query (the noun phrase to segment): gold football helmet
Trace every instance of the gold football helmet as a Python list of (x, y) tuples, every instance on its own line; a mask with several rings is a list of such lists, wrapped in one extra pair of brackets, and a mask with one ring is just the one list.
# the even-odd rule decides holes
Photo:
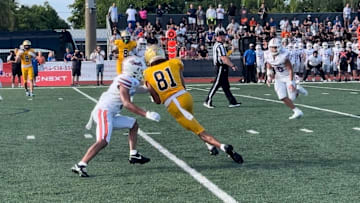
[(144, 56), (145, 54), (145, 61), (147, 65), (151, 65), (154, 61), (161, 59), (166, 59), (164, 50), (158, 46), (156, 45), (150, 45), (146, 50)]

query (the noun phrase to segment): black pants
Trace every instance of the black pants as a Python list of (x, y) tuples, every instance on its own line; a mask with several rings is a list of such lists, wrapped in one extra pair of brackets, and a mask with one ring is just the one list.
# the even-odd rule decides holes
[(213, 84), (211, 88), (205, 101), (207, 104), (212, 105), (212, 98), (215, 94), (219, 87), (223, 87), (222, 88), (230, 104), (237, 104), (237, 102), (230, 90), (230, 86), (228, 78), (228, 74), (229, 68), (227, 65), (218, 65), (220, 66), (216, 66), (216, 73), (217, 75)]
[(311, 72), (311, 71), (314, 67), (316, 69), (320, 72), (320, 76), (321, 76), (323, 80), (326, 80), (324, 72), (321, 68), (322, 64), (320, 64), (316, 66), (311, 66), (309, 63), (308, 65), (308, 69), (307, 69), (304, 77), (303, 79), (305, 82), (308, 76)]
[(245, 82), (248, 83), (252, 82), (256, 83), (256, 70), (255, 65), (245, 65)]

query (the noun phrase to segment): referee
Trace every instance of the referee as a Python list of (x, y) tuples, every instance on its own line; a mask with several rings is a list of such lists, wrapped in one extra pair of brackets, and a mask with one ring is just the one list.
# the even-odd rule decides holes
[(212, 108), (216, 107), (212, 105), (212, 98), (215, 94), (219, 87), (223, 87), (222, 88), (229, 102), (229, 106), (227, 106), (231, 108), (234, 107), (239, 107), (241, 103), (236, 101), (230, 90), (230, 86), (228, 78), (228, 74), (229, 68), (230, 66), (234, 71), (238, 70), (237, 66), (232, 63), (229, 58), (226, 54), (226, 51), (223, 44), (226, 35), (223, 31), (219, 31), (216, 35), (216, 42), (213, 47), (213, 62), (215, 66), (216, 72), (216, 76), (215, 81), (213, 84), (203, 105), (208, 108)]

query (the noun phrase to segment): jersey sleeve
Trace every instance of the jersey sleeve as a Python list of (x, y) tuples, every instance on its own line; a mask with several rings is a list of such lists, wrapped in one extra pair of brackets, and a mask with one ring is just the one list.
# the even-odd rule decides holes
[(131, 77), (126, 75), (120, 75), (117, 80), (118, 84), (118, 85), (130, 90), (130, 89), (134, 89), (135, 88), (139, 85), (139, 81), (134, 78)]
[(178, 68), (180, 69), (178, 70), (183, 70), (184, 69), (184, 65), (182, 61), (180, 59), (174, 58), (175, 59), (170, 59), (170, 64), (174, 65)]
[(121, 42), (122, 41), (118, 39), (114, 41), (114, 43), (118, 48), (120, 46)]

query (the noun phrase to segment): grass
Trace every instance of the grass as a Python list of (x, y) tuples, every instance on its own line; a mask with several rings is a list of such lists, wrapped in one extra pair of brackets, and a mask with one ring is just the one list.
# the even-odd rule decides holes
[[(123, 113), (137, 118), (141, 129), (146, 132), (162, 132), (149, 135), (175, 155), (207, 178), (239, 202), (360, 202), (359, 182), (360, 164), (360, 132), (351, 128), (360, 127), (359, 119), (337, 114), (300, 107), (305, 115), (303, 119), (292, 121), (286, 119), (293, 113), (282, 104), (242, 97), (248, 95), (255, 97), (277, 100), (274, 89), (258, 85), (239, 85), (232, 91), (243, 104), (240, 108), (227, 108), (227, 101), (224, 95), (219, 92), (215, 95), (214, 101), (215, 109), (207, 109), (202, 106), (209, 86), (194, 87), (191, 91), (194, 101), (195, 117), (207, 130), (222, 142), (232, 144), (243, 156), (246, 162), (240, 167), (222, 153), (215, 157), (209, 156), (204, 144), (193, 134), (183, 129), (168, 114), (163, 106), (150, 103), (147, 95), (135, 95), (135, 103), (144, 108), (159, 112), (163, 118), (159, 124), (134, 115), (124, 109)], [(105, 149), (90, 163), (88, 168), (91, 178), (83, 179), (71, 173), (70, 167), (80, 159), (95, 139), (84, 139), (84, 133), (96, 134), (94, 128), (89, 132), (84, 127), (95, 103), (70, 88), (44, 89), (38, 88), (34, 100), (28, 100), (22, 89), (1, 89), (0, 93), (4, 99), (0, 104), (0, 183), (0, 202), (221, 202), (218, 198), (143, 139), (139, 137), (138, 150), (153, 160), (147, 165), (131, 165), (127, 162), (128, 148), (126, 130), (114, 131), (109, 146)], [(296, 103), (352, 114), (359, 115), (359, 95), (345, 90), (323, 89), (308, 87), (309, 97), (298, 97)], [(316, 84), (313, 86), (353, 89), (360, 91), (359, 84)], [(80, 90), (97, 99), (106, 88), (81, 87)], [(313, 134), (302, 132), (302, 128), (313, 130)], [(257, 130), (259, 134), (246, 133), (248, 129)], [(36, 140), (26, 140), (27, 135), (34, 135)]]

